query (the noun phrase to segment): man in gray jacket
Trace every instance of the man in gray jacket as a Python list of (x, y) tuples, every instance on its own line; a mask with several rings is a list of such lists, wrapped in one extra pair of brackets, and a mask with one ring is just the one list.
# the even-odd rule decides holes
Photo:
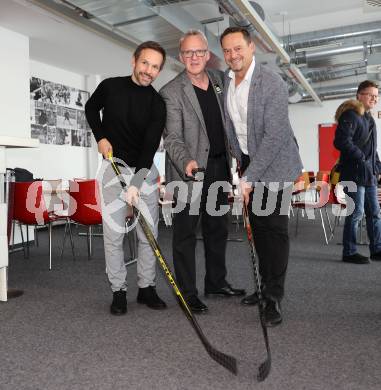
[[(208, 308), (197, 296), (195, 258), (196, 232), (197, 224), (201, 214), (202, 229), (205, 250), (206, 268), (204, 287), (205, 295), (218, 295), (224, 297), (243, 295), (245, 290), (233, 289), (226, 280), (225, 251), (228, 231), (226, 212), (219, 212), (227, 202), (227, 190), (213, 184), (218, 181), (227, 184), (230, 166), (223, 126), (222, 73), (204, 69), (210, 56), (207, 41), (203, 33), (197, 30), (190, 30), (180, 40), (180, 59), (186, 69), (174, 79), (164, 86), (160, 92), (166, 104), (167, 118), (164, 134), (164, 146), (166, 150), (166, 179), (168, 183), (177, 181), (185, 187), (187, 194), (181, 198), (179, 190), (174, 194), (177, 204), (173, 222), (173, 256), (175, 272), (178, 283), (187, 302), (193, 312), (205, 312)], [(203, 184), (192, 182), (192, 171), (200, 167), (206, 168)], [(214, 203), (212, 190), (208, 192), (209, 188), (216, 189)]]
[[(220, 38), (226, 64), (231, 68), (225, 73), (225, 94), (224, 99), (226, 118), (226, 132), (234, 156), (239, 163), (243, 176), (240, 181), (240, 185), (244, 200), (248, 204), (250, 221), (253, 229), (253, 236), (259, 260), (259, 265), (266, 301), (265, 317), (268, 326), (275, 326), (282, 321), (280, 302), (284, 294), (284, 286), (289, 254), (288, 217), (293, 182), (301, 172), (302, 166), (296, 141), (288, 117), (288, 95), (286, 86), (280, 76), (263, 65), (256, 63), (254, 55), (255, 47), (248, 31), (239, 27), (229, 27), (223, 33)], [(258, 303), (258, 297), (255, 293), (242, 299), (243, 304), (252, 305)]]

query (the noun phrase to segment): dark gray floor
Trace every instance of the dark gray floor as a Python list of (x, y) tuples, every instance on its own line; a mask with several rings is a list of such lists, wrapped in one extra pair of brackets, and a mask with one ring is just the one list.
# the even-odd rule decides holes
[[(21, 252), (10, 255), (9, 286), (25, 289), (24, 296), (0, 304), (0, 386), (1, 390), (122, 389), (246, 389), (371, 390), (381, 389), (381, 262), (368, 265), (350, 265), (341, 262), (340, 227), (334, 241), (328, 246), (323, 243), (322, 231), (318, 221), (302, 220), (298, 237), (294, 237), (294, 220), (290, 225), (292, 241), (286, 296), (283, 303), (284, 324), (269, 331), (273, 360), (272, 370), (267, 380), (259, 385), (256, 381), (256, 369), (265, 356), (264, 344), (256, 308), (240, 306), (239, 299), (204, 299), (210, 309), (208, 314), (197, 317), (202, 328), (213, 345), (238, 358), (238, 376), (234, 376), (210, 359), (177, 304), (161, 273), (157, 281), (159, 295), (168, 302), (168, 310), (156, 312), (136, 303), (136, 265), (129, 267), (128, 315), (116, 318), (108, 313), (111, 296), (105, 274), (102, 239), (94, 238), (95, 255), (91, 261), (87, 261), (84, 237), (75, 236), (78, 258), (73, 263), (68, 246), (63, 261), (58, 260), (63, 229), (55, 228), (53, 270), (49, 271), (45, 232), (40, 232), (40, 248), (32, 247), (30, 259), (25, 261)], [(251, 291), (253, 284), (247, 243), (229, 242), (227, 251), (229, 280), (233, 285)], [(170, 261), (170, 231), (162, 226), (160, 230), (160, 242), (164, 253)], [(200, 294), (203, 274), (202, 241), (199, 241), (197, 252)], [(243, 236), (243, 231), (236, 232), (233, 224), (231, 237)], [(360, 247), (363, 253), (368, 253), (367, 247)]]

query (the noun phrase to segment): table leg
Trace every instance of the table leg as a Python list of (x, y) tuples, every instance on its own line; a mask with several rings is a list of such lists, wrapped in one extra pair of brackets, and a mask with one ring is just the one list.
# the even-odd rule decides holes
[(0, 267), (0, 301), (7, 301), (7, 271), (6, 267), (2, 267), (1, 269)]

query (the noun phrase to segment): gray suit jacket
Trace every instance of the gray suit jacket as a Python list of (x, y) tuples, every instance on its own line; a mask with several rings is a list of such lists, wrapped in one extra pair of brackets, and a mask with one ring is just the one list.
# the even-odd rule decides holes
[[(191, 82), (185, 70), (160, 89), (160, 93), (166, 103), (167, 115), (166, 125), (163, 133), (164, 141), (164, 147), (166, 151), (166, 183), (176, 180), (186, 181), (188, 187), (189, 195), (194, 183), (185, 177), (185, 169), (187, 164), (192, 160), (196, 160), (199, 166), (206, 168), (210, 146), (203, 114)], [(213, 85), (214, 89), (220, 108), (223, 122), (224, 122), (223, 101), (223, 73), (218, 70), (207, 70), (209, 78)]]
[[(244, 173), (250, 183), (262, 182), (264, 183), (279, 182), (283, 188), (285, 182), (293, 182), (300, 174), (303, 166), (300, 158), (297, 143), (288, 116), (288, 94), (286, 85), (279, 75), (267, 67), (257, 63), (254, 70), (249, 91), (247, 115), (248, 143), (248, 151), (250, 159), (250, 164)], [(225, 117), (225, 126), (227, 135), (233, 155), (240, 162), (242, 153), (240, 148), (233, 124), (229, 116), (227, 108), (227, 93), (230, 81), (227, 70), (225, 74), (225, 91), (224, 95)]]

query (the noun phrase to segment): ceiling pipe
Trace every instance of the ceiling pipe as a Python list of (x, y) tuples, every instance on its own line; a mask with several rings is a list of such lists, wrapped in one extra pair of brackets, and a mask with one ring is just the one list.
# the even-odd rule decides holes
[(373, 49), (377, 49), (381, 48), (381, 42), (367, 44), (365, 41), (364, 45), (346, 46), (338, 48), (322, 50), (314, 52), (308, 52), (304, 51), (300, 52), (296, 52), (294, 57), (292, 59), (292, 63), (295, 63), (297, 65), (307, 65), (313, 67), (318, 67), (327, 66), (327, 61), (329, 64), (329, 58), (334, 56), (358, 53), (370, 54)]
[[(337, 86), (324, 87), (320, 88), (316, 88), (316, 91), (322, 99), (327, 100), (345, 98), (355, 98), (356, 92), (357, 92), (358, 84), (346, 84), (348, 85), (343, 85), (339, 87)], [(304, 96), (300, 102), (305, 102), (312, 101), (311, 97)]]
[(132, 36), (112, 27), (98, 18), (94, 17), (90, 13), (83, 14), (80, 9), (67, 0), (58, 0), (54, 1), (48, 0), (28, 0), (28, 2), (45, 10), (59, 16), (88, 30), (114, 42), (122, 46), (132, 50), (141, 42)]
[(354, 62), (350, 64), (341, 64), (327, 67), (326, 71), (321, 69), (315, 68), (308, 68), (309, 73), (320, 72), (330, 71), (339, 72), (349, 70), (355, 70), (362, 67), (366, 67), (367, 63), (368, 62), (362, 59), (356, 62)]
[(235, 0), (234, 2), (227, 0), (216, 0), (218, 4), (230, 14), (234, 18), (246, 19), (254, 28), (271, 49), (274, 52), (278, 55), (282, 64), (284, 64), (283, 71), (296, 82), (301, 85), (308, 94), (320, 105), (323, 105), (319, 97), (302, 73), (297, 67), (296, 65), (291, 63), (291, 59), (289, 55), (281, 45), (275, 36), (263, 21), (247, 0)]
[(233, 2), (229, 0), (216, 0), (217, 3), (222, 11), (226, 14), (230, 16), (230, 17), (237, 26), (245, 28), (248, 30), (252, 37), (256, 46), (259, 47), (262, 52), (268, 53), (272, 51), (271, 48), (267, 43), (258, 33), (251, 22), (247, 19)]
[(208, 41), (208, 45), (210, 52), (212, 52), (216, 58), (216, 64), (219, 68), (219, 63), (223, 61), (223, 56), (221, 47), (217, 36), (215, 35), (184, 9), (177, 4), (171, 3), (170, 7), (163, 5), (155, 5), (160, 3), (150, 0), (139, 0), (139, 2), (143, 4), (153, 12), (175, 28), (183, 33), (190, 29), (196, 29), (203, 31)]
[[(234, 0), (235, 8), (239, 11), (243, 18), (247, 19), (256, 31), (258, 33), (271, 49), (274, 52), (280, 57), (280, 61), (285, 64), (290, 63), (290, 56), (286, 51), (280, 44), (277, 38), (260, 17), (257, 12), (253, 8), (248, 0)], [(232, 0), (224, 0), (222, 1), (218, 0), (217, 3), (232, 3)]]
[(381, 30), (380, 21), (375, 22), (365, 23), (356, 25), (346, 26), (334, 29), (328, 29), (310, 33), (305, 33), (293, 36), (293, 41), (287, 43), (287, 50), (292, 51), (319, 46), (327, 45), (331, 43), (338, 43), (338, 41), (346, 40), (354, 38), (357, 38), (369, 35), (373, 36), (379, 34), (381, 37)]
[(305, 74), (308, 80), (314, 83), (338, 79), (347, 77), (351, 77), (360, 75), (368, 73), (367, 72), (366, 66), (364, 62), (364, 66), (351, 69), (332, 70), (332, 71), (325, 70), (321, 70), (309, 72)]

